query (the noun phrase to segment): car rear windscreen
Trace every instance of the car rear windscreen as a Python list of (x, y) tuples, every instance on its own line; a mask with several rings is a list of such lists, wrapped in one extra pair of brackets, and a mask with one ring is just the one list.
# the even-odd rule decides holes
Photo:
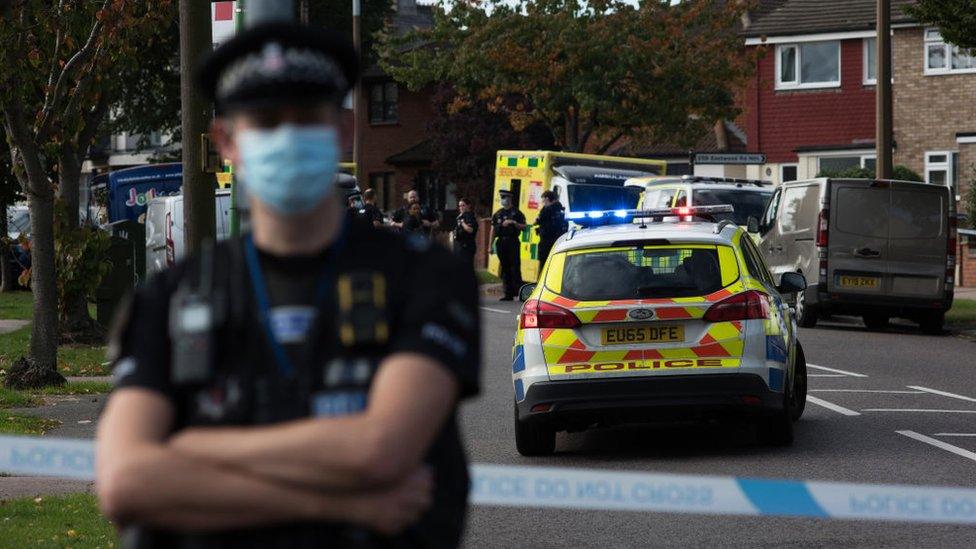
[[(716, 246), (694, 246), (643, 247), (573, 252), (568, 253), (564, 264), (561, 295), (579, 301), (601, 301), (646, 298), (670, 298), (703, 296), (723, 288), (723, 281), (730, 283), (738, 278), (738, 270), (734, 263), (734, 253), (720, 254)], [(735, 276), (722, 278), (723, 266)], [(722, 261), (727, 261), (729, 265), (722, 265)]]
[(642, 188), (636, 187), (624, 187), (597, 185), (572, 184), (567, 186), (568, 194), (569, 210), (573, 212), (602, 211), (632, 209), (636, 209)]
[(746, 226), (749, 217), (753, 217), (757, 220), (761, 219), (768, 201), (772, 195), (772, 191), (745, 191), (729, 188), (731, 189), (698, 189), (694, 191), (693, 200), (693, 205), (699, 206), (716, 205), (733, 205), (734, 212), (730, 214), (715, 214), (715, 221), (730, 220), (739, 225)]

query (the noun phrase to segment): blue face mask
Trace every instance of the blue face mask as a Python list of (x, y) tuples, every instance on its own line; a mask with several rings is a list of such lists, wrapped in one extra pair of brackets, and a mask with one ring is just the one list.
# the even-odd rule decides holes
[(250, 129), (241, 131), (236, 138), (241, 164), (239, 172), (248, 192), (256, 198), (281, 214), (292, 215), (311, 211), (333, 192), (339, 157), (338, 135), (335, 128), (328, 126), (307, 126), (283, 125), (272, 129)]

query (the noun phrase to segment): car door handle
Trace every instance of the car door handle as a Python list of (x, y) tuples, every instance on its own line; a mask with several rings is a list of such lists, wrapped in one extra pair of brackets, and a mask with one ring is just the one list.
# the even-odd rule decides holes
[(880, 257), (881, 253), (880, 251), (875, 250), (865, 247), (860, 249), (856, 249), (853, 253), (859, 257), (866, 258), (875, 258)]

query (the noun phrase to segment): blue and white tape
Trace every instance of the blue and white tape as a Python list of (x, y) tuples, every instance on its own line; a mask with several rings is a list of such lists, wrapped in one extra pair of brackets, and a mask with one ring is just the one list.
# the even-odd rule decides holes
[[(473, 464), (471, 468), (471, 503), (475, 505), (527, 508), (542, 508), (760, 516), (786, 516), (834, 519), (967, 524), (976, 526), (976, 489), (902, 485), (884, 485), (629, 472), (588, 469)], [(94, 480), (94, 447), (91, 440), (0, 436), (0, 472), (15, 474), (53, 476), (86, 480)]]

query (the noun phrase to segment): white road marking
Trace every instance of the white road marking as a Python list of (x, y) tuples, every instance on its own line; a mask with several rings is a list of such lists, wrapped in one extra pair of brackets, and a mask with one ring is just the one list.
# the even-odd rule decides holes
[(868, 377), (867, 375), (839, 369), (830, 368), (814, 364), (807, 363), (807, 367), (829, 372), (855, 377), (864, 378)]
[(859, 412), (843, 407), (821, 399), (808, 395), (805, 399), (809, 402), (842, 414), (848, 416), (857, 416), (861, 415)]
[(976, 462), (976, 453), (958, 447), (909, 430), (895, 431), (899, 434), (928, 444)]
[(936, 433), (932, 436), (937, 436), (958, 437), (976, 437), (976, 433)]
[(920, 386), (908, 386), (909, 388), (925, 392), (971, 402), (976, 402), (976, 398), (973, 398), (947, 392)]
[(862, 412), (907, 412), (930, 413), (953, 413), (976, 414), (976, 410), (957, 410), (935, 409), (896, 409), (874, 408), (872, 409), (863, 409)]
[(508, 314), (513, 313), (513, 311), (509, 311), (498, 309), (483, 306), (479, 307), (484, 310), (496, 313), (504, 314)]
[(878, 390), (856, 389), (810, 389), (809, 392), (829, 392), (852, 393), (869, 393), (892, 394), (924, 394), (923, 391), (890, 390)]
[(807, 377), (824, 377), (829, 378), (846, 377), (848, 377), (842, 374), (807, 374)]

